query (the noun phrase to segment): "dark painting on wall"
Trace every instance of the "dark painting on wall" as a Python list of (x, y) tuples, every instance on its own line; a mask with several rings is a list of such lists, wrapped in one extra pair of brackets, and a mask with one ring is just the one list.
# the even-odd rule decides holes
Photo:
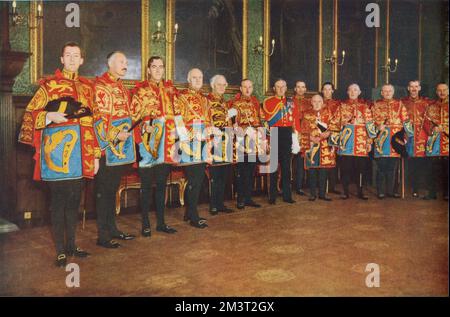
[(203, 71), (205, 84), (214, 74), (221, 74), (225, 76), (229, 84), (239, 85), (242, 75), (242, 38), (243, 0), (175, 0), (175, 21), (180, 27), (179, 35), (175, 44), (175, 62), (174, 69), (176, 82), (186, 82), (187, 72), (195, 66)]
[(71, 1), (79, 5), (80, 20), (79, 27), (66, 27), (66, 17), (70, 13), (66, 12), (67, 1), (45, 1), (43, 7), (44, 16), (43, 23), (43, 74), (52, 74), (56, 69), (61, 67), (60, 60), (61, 48), (67, 41), (77, 41), (85, 51), (85, 62), (80, 68), (80, 74), (90, 77), (100, 75), (107, 69), (106, 56), (111, 52), (117, 50), (123, 51), (126, 55), (128, 60), (128, 71), (125, 79), (141, 80), (141, 0), (116, 1)]
[(336, 98), (347, 98), (346, 90), (349, 85), (353, 83), (358, 83), (362, 91), (361, 98), (371, 99), (372, 94), (372, 88), (375, 87), (375, 67), (374, 63), (375, 57), (375, 28), (368, 28), (365, 23), (367, 14), (365, 11), (366, 4), (374, 1), (349, 0), (338, 2), (338, 35), (339, 51), (345, 50), (346, 53), (344, 66), (338, 68), (338, 89), (336, 92)]
[(400, 86), (406, 87), (409, 80), (417, 79), (419, 75), (419, 0), (397, 0), (391, 2), (390, 13), (390, 54), (391, 60), (398, 58), (399, 62), (397, 72), (390, 74), (390, 83)]
[(275, 0), (270, 2), (270, 39), (274, 38), (276, 42), (274, 52), (270, 59), (270, 79), (269, 86), (272, 87), (275, 80), (281, 78), (287, 80), (288, 87), (292, 88), (297, 80), (305, 80), (309, 90), (318, 90), (318, 58), (319, 4), (319, 0)]

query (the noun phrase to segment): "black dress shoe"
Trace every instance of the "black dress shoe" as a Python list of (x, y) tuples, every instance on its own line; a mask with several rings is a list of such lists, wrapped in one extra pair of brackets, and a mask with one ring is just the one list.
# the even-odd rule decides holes
[(149, 228), (143, 228), (141, 231), (141, 235), (144, 237), (150, 237), (151, 235), (151, 229)]
[(317, 197), (315, 196), (311, 196), (307, 199), (310, 201), (315, 201)]
[(240, 209), (244, 209), (245, 207), (245, 203), (239, 203), (238, 201), (237, 206), (237, 208)]
[(296, 193), (301, 196), (304, 196), (305, 194), (305, 192), (303, 190), (299, 189), (295, 191), (297, 192)]
[(207, 221), (201, 218), (197, 221), (192, 221), (191, 219), (190, 224), (191, 226), (202, 229), (208, 227), (207, 223), (205, 222)]
[(167, 225), (165, 225), (161, 227), (157, 227), (156, 230), (160, 232), (164, 232), (169, 234), (173, 234), (177, 232), (177, 230)]
[(340, 196), (340, 199), (345, 200), (349, 199), (349, 194), (344, 194)]
[(135, 235), (130, 234), (126, 233), (123, 233), (119, 234), (120, 235), (113, 237), (121, 240), (133, 240), (135, 237)]
[(358, 196), (357, 197), (362, 200), (368, 200), (368, 197), (362, 193), (358, 193)]
[(69, 257), (70, 256), (74, 256), (77, 257), (84, 258), (90, 255), (91, 254), (86, 251), (81, 249), (82, 248), (77, 247), (74, 251), (72, 250), (68, 252)]
[(211, 215), (217, 215), (218, 213), (218, 209), (216, 208), (211, 208), (209, 212)]
[(254, 207), (258, 208), (262, 206), (261, 205), (253, 201), (248, 201), (250, 202), (246, 202), (245, 205), (245, 206)]
[(234, 210), (230, 208), (228, 208), (224, 206), (224, 207), (218, 210), (218, 212), (226, 213), (230, 213), (234, 212)]
[(105, 241), (103, 242), (99, 240), (97, 240), (97, 245), (102, 247), (112, 249), (119, 248), (121, 246), (117, 241), (113, 240)]
[(276, 204), (276, 199), (271, 198), (270, 200), (269, 198), (269, 204), (274, 205)]
[(396, 199), (401, 198), (401, 195), (397, 193), (394, 193), (391, 197)]
[(292, 204), (296, 202), (292, 199), (286, 199), (288, 200), (283, 200), (284, 202)]
[(320, 200), (328, 201), (326, 202), (332, 201), (332, 199), (326, 196), (322, 197), (319, 197)]
[(65, 254), (60, 254), (57, 256), (56, 263), (55, 261), (56, 266), (61, 267), (65, 267), (66, 265), (66, 261), (67, 259)]
[(377, 198), (381, 200), (385, 198), (385, 195), (383, 194), (379, 194), (378, 193)]

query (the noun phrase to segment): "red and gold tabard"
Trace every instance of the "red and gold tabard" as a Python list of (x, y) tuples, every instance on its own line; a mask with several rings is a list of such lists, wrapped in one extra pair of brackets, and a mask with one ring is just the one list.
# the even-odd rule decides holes
[(120, 131), (127, 131), (131, 128), (132, 124), (130, 109), (131, 95), (120, 78), (116, 78), (107, 71), (101, 77), (97, 77), (95, 81), (95, 89), (94, 126), (97, 138), (102, 151), (102, 155), (106, 155), (106, 164), (110, 166), (134, 163), (136, 158), (133, 135), (122, 142), (117, 142), (117, 136)]
[[(94, 93), (92, 82), (72, 72), (56, 70), (55, 74), (40, 81), (40, 87), (26, 108), (19, 136), (19, 142), (34, 146), (36, 151), (34, 157), (36, 162), (33, 179), (38, 180), (57, 180), (74, 179), (83, 177), (94, 178), (94, 158), (100, 156), (100, 150), (94, 134), (92, 115), (77, 119), (70, 119), (66, 122), (61, 124), (51, 123), (47, 125), (45, 108), (48, 102), (63, 97), (70, 97), (93, 110), (93, 101)], [(57, 111), (64, 113), (64, 108)], [(62, 102), (59, 108), (64, 107)]]
[(334, 115), (336, 111), (337, 110), (340, 103), (340, 101), (333, 99), (324, 99), (324, 103), (323, 107), (325, 108), (329, 108), (332, 115)]
[(335, 167), (335, 152), (328, 142), (328, 138), (320, 138), (320, 143), (313, 142), (312, 138), (319, 137), (322, 132), (318, 125), (318, 121), (328, 126), (332, 118), (331, 112), (328, 108), (324, 108), (317, 112), (311, 108), (304, 113), (304, 117), (301, 128), (303, 137), (307, 138), (309, 142), (306, 144), (305, 153), (305, 169), (314, 168), (331, 168)]
[[(144, 81), (136, 85), (132, 92), (133, 95), (130, 110), (133, 121), (135, 122), (142, 119), (141, 127), (135, 129), (135, 140), (139, 147), (141, 158), (139, 165), (141, 167), (150, 167), (156, 164), (167, 163), (174, 163), (173, 158), (174, 145), (176, 140), (176, 134), (175, 111), (173, 103), (174, 96), (177, 92), (171, 81), (160, 81), (159, 83), (152, 81)], [(144, 128), (146, 124), (151, 125), (155, 128), (152, 133), (147, 133)]]
[(293, 98), (295, 110), (294, 113), (294, 128), (297, 133), (299, 137), (300, 153), (304, 155), (305, 150), (309, 145), (309, 138), (307, 135), (303, 136), (303, 132), (301, 128), (302, 126), (302, 122), (304, 118), (304, 114), (307, 110), (311, 109), (311, 99), (301, 96), (295, 95)]
[(368, 104), (361, 100), (355, 100), (349, 99), (341, 102), (334, 114), (329, 126), (329, 130), (331, 131), (330, 143), (338, 148), (337, 153), (339, 155), (367, 157), (373, 140), (376, 136), (376, 130), (373, 122), (372, 113)]
[(263, 103), (263, 112), (265, 116), (265, 121), (268, 123), (269, 127), (292, 127), (294, 124), (294, 119), (296, 116), (294, 103), (292, 100), (285, 97), (271, 96), (273, 97), (266, 98)]
[(243, 129), (250, 127), (261, 127), (264, 116), (258, 100), (255, 96), (246, 97), (238, 93), (235, 97), (228, 102), (228, 107), (236, 109), (237, 113), (235, 120), (236, 124)]
[[(377, 128), (377, 136), (374, 141), (374, 158), (385, 157), (400, 157), (400, 155), (393, 149), (391, 140), (393, 135), (404, 128), (406, 133), (408, 136), (413, 134), (412, 128), (406, 108), (400, 100), (381, 100), (377, 100), (372, 107), (372, 113), (375, 124)], [(379, 127), (384, 124), (386, 128), (380, 132)]]
[(207, 157), (200, 141), (206, 141), (205, 129), (211, 127), (211, 122), (208, 114), (209, 102), (207, 98), (199, 91), (190, 88), (183, 90), (175, 96), (174, 101), (175, 110), (177, 115), (181, 115), (182, 120), (186, 130), (184, 134), (179, 133), (180, 139), (180, 145), (182, 152), (181, 157), (179, 162), (183, 164), (186, 163), (200, 163), (206, 161)]
[[(428, 107), (425, 113), (424, 123), (423, 127), (428, 136), (426, 147), (426, 156), (449, 156), (449, 103), (448, 98), (444, 100), (437, 100), (431, 103)], [(434, 128), (437, 126), (442, 129), (442, 132), (434, 132)]]
[(428, 137), (426, 133), (423, 129), (423, 121), (426, 109), (430, 103), (429, 99), (424, 97), (412, 98), (409, 96), (401, 100), (406, 108), (414, 130), (414, 135), (409, 138), (407, 145), (408, 155), (411, 157), (425, 157), (425, 148)]

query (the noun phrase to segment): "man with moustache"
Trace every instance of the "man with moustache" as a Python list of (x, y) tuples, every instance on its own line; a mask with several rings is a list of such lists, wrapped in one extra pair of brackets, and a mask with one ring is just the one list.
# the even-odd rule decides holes
[[(285, 80), (279, 79), (274, 84), (273, 88), (275, 95), (266, 99), (263, 103), (263, 111), (266, 121), (271, 129), (271, 137), (270, 141), (271, 153), (271, 157), (273, 154), (274, 142), (277, 142), (278, 148), (278, 162), (280, 163), (283, 200), (288, 203), (296, 203), (292, 198), (291, 189), (291, 160), (293, 125), (295, 115), (293, 101), (286, 98), (287, 85)], [(278, 193), (277, 187), (278, 177), (278, 170), (270, 174), (270, 183), (269, 204), (275, 204)], [(272, 128), (277, 129), (277, 139), (273, 138)]]
[(394, 149), (391, 141), (394, 134), (404, 129), (408, 137), (413, 134), (411, 123), (405, 105), (399, 100), (393, 99), (394, 93), (394, 87), (389, 84), (384, 84), (381, 90), (382, 99), (375, 102), (372, 108), (373, 119), (376, 127), (377, 136), (374, 141), (374, 157), (377, 164), (376, 182), (377, 186), (377, 195), (379, 199), (384, 199), (386, 196), (396, 198), (400, 198), (399, 194), (394, 192), (394, 176), (400, 156)]
[(298, 137), (299, 137), (300, 150), (298, 154), (293, 154), (296, 159), (296, 193), (301, 196), (305, 195), (303, 188), (304, 177), (305, 173), (304, 164), (304, 150), (308, 145), (310, 141), (302, 137), (302, 132), (300, 128), (304, 117), (304, 112), (311, 108), (311, 100), (305, 96), (307, 89), (306, 83), (302, 80), (298, 80), (295, 85), (293, 101), (296, 115), (294, 119), (294, 127)]
[[(57, 253), (56, 265), (60, 267), (66, 267), (67, 256), (86, 257), (89, 253), (76, 246), (75, 240), (77, 219), (83, 184), (83, 178), (92, 179), (98, 170), (99, 164), (100, 150), (94, 136), (92, 115), (81, 117), (67, 117), (73, 113), (67, 113), (66, 109), (70, 108), (73, 102), (78, 102), (92, 112), (94, 91), (90, 81), (78, 75), (79, 68), (84, 62), (84, 55), (79, 45), (74, 42), (68, 42), (62, 48), (60, 60), (63, 66), (63, 70), (56, 70), (55, 74), (40, 81), (40, 87), (26, 108), (19, 137), (19, 142), (34, 146), (36, 151), (35, 160), (34, 179), (45, 181), (50, 188), (51, 198), (50, 206), (52, 231)], [(52, 102), (57, 108), (56, 112), (47, 108)]]
[(178, 232), (165, 223), (164, 216), (167, 178), (170, 173), (171, 164), (173, 164), (171, 153), (174, 147), (176, 136), (175, 114), (173, 100), (176, 90), (172, 83), (164, 80), (165, 67), (163, 59), (158, 56), (151, 56), (148, 61), (147, 68), (148, 80), (137, 84), (133, 91), (131, 106), (131, 115), (134, 122), (141, 120), (140, 128), (135, 129), (135, 137), (139, 148), (141, 159), (139, 163), (139, 173), (141, 181), (141, 187), (140, 191), (141, 203), (142, 236), (151, 237), (151, 228), (148, 213), (150, 209), (150, 202), (152, 183), (156, 183), (155, 201), (157, 221), (156, 231), (172, 234)]
[(429, 177), (428, 181), (429, 187), (428, 194), (423, 198), (426, 200), (437, 199), (436, 183), (442, 182), (443, 196), (444, 200), (448, 200), (448, 175), (449, 139), (449, 114), (448, 85), (445, 83), (439, 83), (436, 88), (436, 92), (438, 99), (431, 103), (425, 112), (424, 121), (424, 129), (428, 136), (426, 147), (426, 155), (429, 159), (428, 165)]
[(367, 201), (368, 197), (363, 194), (363, 185), (365, 182), (365, 172), (369, 163), (368, 155), (372, 147), (373, 139), (376, 135), (375, 128), (372, 117), (372, 113), (368, 104), (359, 99), (361, 92), (360, 87), (356, 84), (352, 84), (347, 88), (348, 99), (340, 103), (330, 123), (330, 128), (331, 134), (330, 141), (337, 149), (337, 153), (340, 157), (341, 167), (341, 178), (344, 192), (341, 198), (345, 200), (349, 198), (349, 186), (352, 176), (358, 175), (357, 186), (357, 198)]
[(184, 220), (189, 222), (191, 226), (202, 229), (208, 227), (206, 219), (199, 217), (197, 207), (201, 188), (204, 178), (206, 164), (202, 158), (195, 156), (197, 152), (195, 148), (204, 141), (203, 130), (210, 126), (210, 120), (208, 116), (208, 99), (203, 95), (201, 91), (203, 84), (203, 74), (201, 70), (197, 68), (193, 68), (188, 73), (187, 80), (190, 86), (186, 89), (181, 91), (174, 99), (176, 114), (180, 114), (184, 122), (185, 128), (179, 129), (178, 133), (180, 137), (180, 145), (188, 145), (191, 149), (184, 152), (193, 151), (192, 161), (180, 165), (185, 165), (184, 170), (188, 182), (186, 190), (186, 199), (187, 205)]
[[(253, 84), (251, 80), (247, 79), (242, 79), (240, 87), (240, 91), (229, 103), (229, 113), (236, 112), (228, 116), (233, 117), (235, 122), (234, 125), (238, 132), (244, 132), (248, 129), (257, 129), (263, 127), (263, 120), (264, 116), (258, 100), (253, 94)], [(237, 209), (244, 209), (246, 206), (259, 208), (261, 205), (255, 202), (252, 198), (253, 181), (256, 165), (257, 165), (255, 153), (250, 152), (245, 154), (242, 161), (237, 161), (236, 166), (237, 205)]]
[(427, 135), (423, 128), (423, 123), (425, 112), (430, 102), (429, 98), (422, 97), (418, 94), (421, 90), (421, 84), (419, 80), (413, 80), (408, 83), (408, 88), (409, 96), (402, 99), (402, 101), (406, 108), (413, 127), (414, 133), (407, 141), (406, 145), (408, 156), (407, 162), (408, 164), (407, 168), (412, 189), (412, 197), (419, 198), (419, 189), (420, 183), (423, 177), (423, 167), (425, 164), (426, 159), (425, 154), (425, 147), (427, 139)]
[(96, 78), (95, 87), (94, 129), (102, 151), (99, 171), (95, 179), (96, 204), (98, 235), (97, 245), (107, 248), (117, 248), (121, 246), (114, 238), (125, 240), (133, 240), (135, 236), (118, 230), (115, 219), (115, 198), (122, 176), (136, 160), (134, 137), (129, 131), (132, 125), (130, 110), (131, 95), (121, 80), (127, 73), (127, 59), (124, 53), (116, 51), (107, 55), (108, 71), (101, 76)]

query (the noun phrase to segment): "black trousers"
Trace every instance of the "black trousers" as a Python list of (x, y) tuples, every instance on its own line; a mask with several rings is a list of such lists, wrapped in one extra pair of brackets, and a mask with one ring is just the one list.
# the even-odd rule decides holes
[(310, 168), (312, 169), (308, 169), (308, 177), (311, 196), (316, 197), (317, 195), (317, 185), (319, 188), (319, 197), (321, 198), (325, 197), (326, 191), (326, 181), (327, 177), (328, 169), (324, 168)]
[(121, 233), (117, 228), (115, 218), (115, 196), (120, 184), (121, 178), (124, 173), (130, 169), (130, 165), (111, 166), (107, 166), (104, 157), (101, 158), (99, 170), (95, 178), (96, 208), (97, 217), (98, 239), (101, 242), (107, 242), (121, 234)]
[(184, 168), (185, 174), (187, 181), (187, 185), (185, 197), (186, 197), (186, 214), (188, 218), (194, 222), (199, 222), (199, 217), (197, 207), (201, 188), (205, 175), (205, 171), (206, 163), (201, 163), (199, 164), (195, 164), (189, 165)]
[(328, 186), (329, 191), (336, 191), (336, 185), (338, 181), (338, 168), (340, 168), (340, 161), (338, 156), (336, 159), (336, 166), (332, 168), (328, 168), (327, 174)]
[[(395, 172), (398, 165), (399, 159), (390, 157), (383, 157), (375, 159), (377, 163), (376, 181), (377, 191), (378, 194), (383, 194), (394, 195), (394, 182)], [(383, 189), (383, 184), (385, 186)]]
[(304, 158), (302, 153), (298, 153), (300, 154), (295, 155), (296, 169), (296, 190), (302, 190), (303, 188), (303, 184), (305, 172), (304, 165)]
[(50, 189), (51, 195), (50, 207), (52, 228), (53, 238), (54, 238), (57, 255), (76, 250), (75, 238), (76, 228), (83, 184), (83, 179), (78, 179), (76, 180), (71, 180), (47, 182)]
[(155, 197), (155, 204), (157, 220), (157, 227), (163, 227), (165, 224), (164, 216), (167, 179), (170, 173), (170, 165), (166, 164), (159, 164), (149, 168), (139, 168), (139, 173), (141, 181), (140, 199), (141, 201), (141, 210), (142, 228), (150, 228), (150, 222), (148, 214), (150, 210), (152, 190), (152, 184), (156, 184)]
[(252, 199), (252, 194), (253, 182), (255, 170), (257, 163), (255, 162), (241, 162), (237, 163), (236, 170), (236, 176), (237, 198), (237, 203), (249, 203)]
[(365, 184), (365, 180), (367, 167), (369, 161), (368, 157), (346, 156), (340, 156), (341, 178), (344, 192), (347, 196), (349, 193), (349, 184), (353, 181), (357, 186), (359, 196), (363, 193), (363, 184)]
[(230, 163), (225, 165), (211, 165), (208, 167), (210, 175), (211, 188), (210, 201), (210, 210), (214, 209), (218, 210), (222, 210), (225, 208), (224, 203), (224, 196), (225, 188), (227, 177), (231, 171), (231, 167)]
[(428, 157), (426, 161), (427, 161), (426, 168), (428, 172), (427, 182), (428, 184), (428, 191), (429, 191), (428, 195), (431, 197), (437, 197), (438, 185), (440, 190), (442, 190), (444, 197), (448, 197), (448, 184), (449, 178), (448, 161), (448, 157)]
[[(274, 140), (271, 138), (271, 148), (272, 146), (272, 142), (277, 141), (278, 143), (278, 161), (280, 165), (281, 173), (281, 179), (283, 196), (283, 200), (292, 200), (291, 185), (291, 158), (292, 136), (292, 127), (282, 127), (278, 129), (278, 138)], [(278, 182), (278, 171), (274, 171), (276, 172), (270, 174), (270, 190), (269, 197), (271, 200), (275, 200), (278, 194), (277, 184)]]
[(426, 167), (428, 163), (426, 157), (409, 157), (407, 160), (407, 171), (408, 177), (412, 190), (413, 193), (418, 193), (420, 189), (420, 186), (423, 182), (426, 170), (425, 165)]

